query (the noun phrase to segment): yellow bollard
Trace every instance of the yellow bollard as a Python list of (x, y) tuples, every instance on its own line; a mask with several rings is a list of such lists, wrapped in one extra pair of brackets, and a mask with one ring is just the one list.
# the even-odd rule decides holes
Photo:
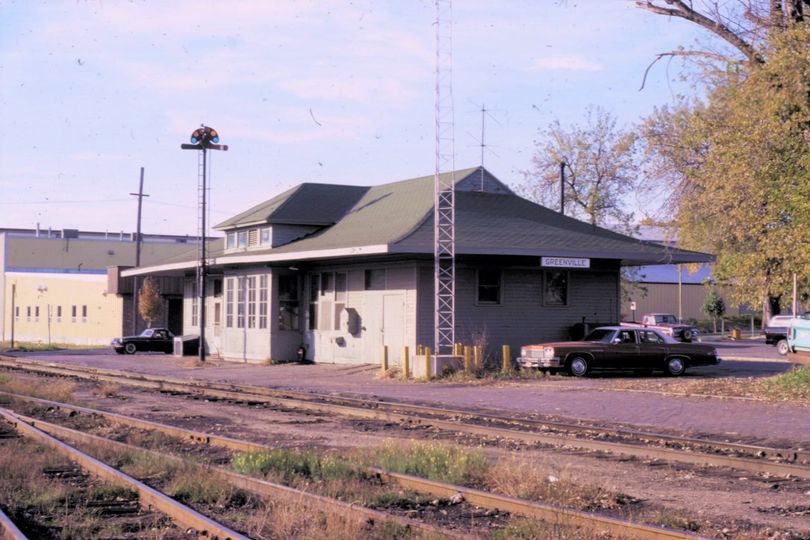
[(454, 346), (454, 355), (457, 356), (462, 356), (463, 354), (463, 347), (462, 343), (455, 343)]
[(420, 344), (417, 344), (416, 349), (416, 354), (417, 356), (425, 354), (424, 353), (424, 346)]
[(387, 373), (388, 369), (388, 347), (384, 345), (382, 347), (381, 370), (383, 374)]
[(403, 379), (409, 379), (410, 377), (409, 351), (409, 347), (405, 346), (403, 349)]
[(473, 365), (476, 370), (480, 370), (482, 367), (482, 350), (481, 346), (473, 346)]
[(463, 347), (464, 368), (465, 372), (470, 373), (472, 370), (472, 347), (468, 346)]
[(428, 380), (432, 378), (431, 367), (431, 350), (428, 346), (424, 348), (425, 364), (425, 378)]
[(511, 360), (510, 345), (502, 345), (502, 372), (505, 374), (510, 372), (512, 368)]

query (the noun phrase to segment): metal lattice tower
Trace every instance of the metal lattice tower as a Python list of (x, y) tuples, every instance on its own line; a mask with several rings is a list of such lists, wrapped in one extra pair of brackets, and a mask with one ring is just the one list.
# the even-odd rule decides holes
[(436, 14), (435, 28), (436, 34), (435, 133), (435, 156), (434, 243), (434, 289), (435, 293), (434, 342), (436, 354), (452, 354), (455, 341), (455, 206), (454, 121), (452, 81), (452, 0), (435, 0)]

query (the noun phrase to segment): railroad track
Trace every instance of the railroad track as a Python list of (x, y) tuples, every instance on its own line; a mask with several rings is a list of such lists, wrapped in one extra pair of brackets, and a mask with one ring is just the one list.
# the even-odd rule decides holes
[[(165, 392), (190, 395), (199, 398), (281, 407), (293, 411), (302, 411), (421, 426), (432, 426), (437, 429), (489, 438), (496, 438), (603, 452), (649, 460), (661, 460), (692, 465), (722, 467), (770, 475), (810, 479), (810, 450), (778, 448), (704, 439), (687, 438), (639, 431), (614, 429), (552, 421), (523, 419), (404, 403), (371, 400), (283, 390), (255, 386), (161, 377), (103, 369), (40, 363), (27, 360), (0, 358), (0, 366), (49, 375), (59, 375), (94, 381), (111, 382)], [(604, 440), (612, 436), (617, 440)]]
[[(701, 537), (687, 532), (641, 524), (592, 513), (575, 511), (480, 490), (375, 468), (367, 470), (383, 482), (437, 497), (445, 498), (461, 494), (465, 501), (479, 507), (537, 519), (562, 527), (583, 528), (601, 533), (608, 533), (618, 538), (631, 538), (657, 540), (670, 539), (692, 539)], [(272, 451), (273, 447), (256, 443), (191, 430), (85, 407), (2, 392), (3, 395), (72, 413), (95, 415), (117, 424), (160, 432), (190, 442), (222, 447), (237, 451)], [(359, 513), (362, 518), (379, 520), (392, 519), (391, 515), (311, 494), (212, 466), (211, 471), (237, 486), (263, 495), (306, 498), (312, 503), (328, 506), (332, 511)], [(129, 445), (14, 413), (4, 413), (0, 408), (0, 416), (10, 414), (16, 421), (27, 423), (55, 436), (90, 445), (132, 450)], [(405, 519), (404, 525), (450, 538), (465, 538), (449, 531), (437, 529), (423, 523)]]
[(28, 437), (64, 455), (88, 472), (108, 482), (128, 488), (138, 493), (141, 502), (166, 514), (179, 525), (188, 530), (196, 530), (199, 537), (207, 537), (213, 540), (249, 540), (247, 537), (205, 516), (131, 477), (76, 449), (28, 423), (22, 421), (11, 412), (0, 409), (0, 416), (8, 422), (24, 436)]
[[(249, 538), (225, 527), (149, 487), (144, 485), (65, 443), (62, 439), (96, 448), (106, 448), (116, 451), (144, 452), (164, 460), (181, 463), (182, 459), (172, 455), (119, 442), (22, 415), (0, 408), (0, 416), (24, 434), (66, 455), (93, 474), (136, 490), (144, 501), (155, 508), (162, 511), (187, 528), (196, 530), (198, 537), (216, 540), (234, 539), (249, 540)], [(414, 520), (366, 508), (243, 475), (218, 467), (207, 467), (208, 471), (217, 475), (236, 487), (278, 500), (282, 500), (308, 508), (320, 508), (338, 515), (350, 515), (363, 525), (392, 522), (406, 529), (424, 533), (429, 536), (462, 540), (465, 536)], [(114, 422), (141, 428), (148, 427), (143, 422), (116, 414)], [(218, 438), (219, 445), (231, 448), (245, 448), (252, 444), (225, 438)], [(175, 436), (179, 435), (177, 428), (149, 422), (152, 431), (158, 431)], [(211, 436), (184, 430), (189, 441), (200, 442)], [(103, 411), (95, 411), (91, 414), (104, 416)]]

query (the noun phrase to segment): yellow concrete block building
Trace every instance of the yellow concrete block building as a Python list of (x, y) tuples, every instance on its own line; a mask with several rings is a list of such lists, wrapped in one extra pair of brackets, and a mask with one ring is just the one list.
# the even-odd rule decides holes
[[(133, 307), (131, 285), (127, 291), (109, 287), (108, 268), (133, 266), (135, 261), (136, 234), (90, 232), (74, 230), (0, 229), (0, 341), (30, 342), (46, 344), (107, 345), (114, 337), (139, 331), (146, 325), (136, 314)], [(196, 253), (200, 242), (194, 237), (163, 235), (142, 235), (141, 260), (143, 264), (159, 264), (179, 256)], [(176, 305), (182, 310), (182, 293), (166, 290), (163, 295), (165, 304), (163, 326), (175, 324), (177, 333), (182, 332), (182, 313), (176, 313)]]

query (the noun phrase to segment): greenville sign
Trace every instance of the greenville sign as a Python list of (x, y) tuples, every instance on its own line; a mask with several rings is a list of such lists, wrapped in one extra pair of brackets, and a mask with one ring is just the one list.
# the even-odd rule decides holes
[(553, 257), (541, 257), (541, 267), (574, 268), (586, 269), (590, 268), (590, 259), (588, 258)]

